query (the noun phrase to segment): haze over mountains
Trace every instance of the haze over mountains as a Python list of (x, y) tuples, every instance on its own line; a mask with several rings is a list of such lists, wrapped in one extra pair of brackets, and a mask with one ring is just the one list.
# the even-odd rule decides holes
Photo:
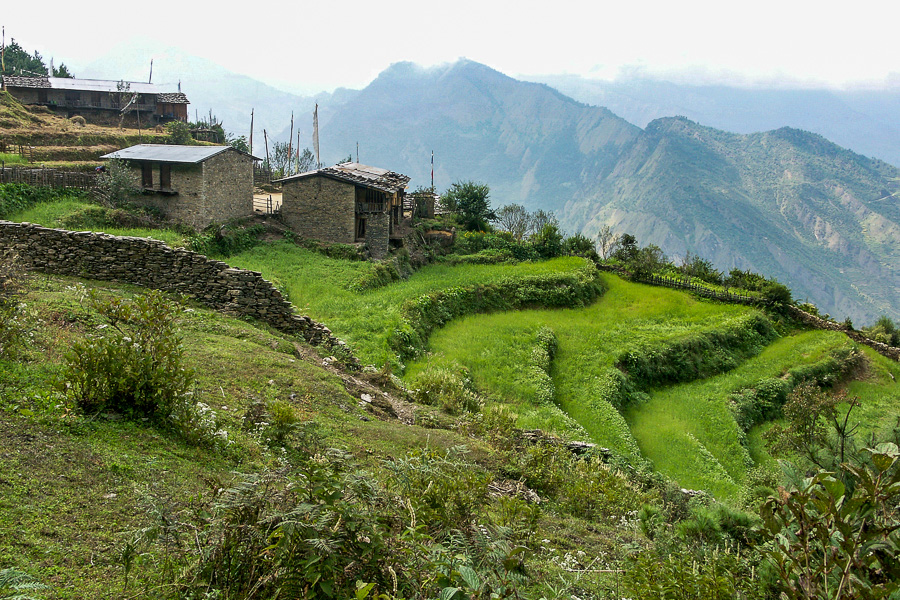
[[(675, 258), (694, 251), (726, 271), (734, 267), (758, 271), (788, 284), (799, 299), (807, 298), (837, 318), (851, 317), (857, 325), (869, 323), (883, 313), (900, 320), (900, 209), (896, 195), (900, 170), (890, 164), (851, 152), (814, 133), (795, 128), (817, 124), (857, 144), (870, 141), (867, 152), (889, 160), (900, 144), (891, 141), (900, 127), (891, 111), (899, 96), (891, 91), (843, 95), (824, 91), (802, 92), (686, 88), (658, 82), (640, 85), (643, 93), (570, 80), (555, 83), (582, 99), (582, 103), (545, 84), (518, 81), (481, 64), (466, 60), (428, 69), (404, 62), (389, 67), (362, 91), (341, 90), (313, 98), (292, 96), (210, 64), (194, 65), (184, 56), (182, 66), (157, 65), (163, 79), (179, 78), (195, 109), (202, 115), (211, 107), (231, 132), (247, 133), (250, 108), (257, 110), (255, 153), (262, 156), (261, 129), (266, 126), (271, 139), (287, 140), (291, 109), (304, 146), (311, 137), (311, 111), (318, 101), (323, 162), (331, 163), (358, 153), (360, 161), (409, 174), (413, 187), (430, 185), (431, 151), (435, 151), (435, 183), (440, 191), (456, 180), (476, 180), (490, 184), (494, 207), (513, 202), (556, 211), (565, 229), (593, 236), (602, 224), (635, 234), (642, 244), (653, 243)], [(672, 108), (694, 116), (654, 118)], [(718, 123), (742, 133), (728, 133), (708, 126)], [(607, 98), (616, 110), (594, 105)], [(771, 131), (753, 132), (755, 126), (771, 124)], [(77, 75), (97, 76), (98, 66)], [(618, 116), (620, 110), (641, 126)]]

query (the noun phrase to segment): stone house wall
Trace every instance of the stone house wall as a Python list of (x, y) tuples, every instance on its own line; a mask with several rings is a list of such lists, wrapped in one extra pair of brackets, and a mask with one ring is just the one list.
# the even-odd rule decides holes
[(329, 243), (351, 244), (355, 242), (355, 227), (356, 193), (354, 184), (335, 180), (324, 176), (316, 176), (284, 183), (281, 210), (281, 215), (285, 224), (301, 236)]
[(295, 314), (294, 309), (273, 284), (254, 271), (232, 268), (227, 264), (187, 250), (170, 248), (160, 241), (144, 238), (124, 237), (92, 232), (76, 232), (47, 228), (31, 224), (0, 221), (0, 247), (11, 248), (29, 269), (42, 272), (132, 284), (190, 297), (211, 308), (237, 316), (245, 316), (260, 320), (283, 332), (303, 336), (309, 343), (342, 350), (342, 354), (350, 354), (344, 343), (332, 335), (329, 329), (305, 316)]
[(221, 222), (253, 214), (253, 161), (251, 157), (233, 150), (229, 150), (216, 155), (201, 163), (203, 167), (203, 210), (197, 221), (196, 227), (201, 229), (213, 222)]
[[(230, 219), (243, 217), (253, 213), (253, 162), (251, 158), (238, 152), (229, 150), (197, 164), (185, 164), (171, 163), (171, 189), (178, 193), (156, 193), (145, 189), (135, 198), (135, 202), (157, 209), (169, 218), (200, 230), (213, 223), (224, 222)], [(142, 162), (133, 161), (128, 164), (129, 174), (136, 188), (142, 188)], [(153, 188), (160, 189), (160, 163), (152, 163)]]
[(390, 229), (390, 216), (389, 212), (377, 213), (365, 213), (358, 215), (366, 220), (364, 239), (356, 239), (357, 216), (356, 211), (357, 185), (321, 176), (305, 178), (284, 183), (281, 210), (282, 221), (300, 236), (325, 242), (350, 244), (364, 241), (372, 257), (380, 259), (388, 255)]
[(378, 259), (382, 259), (387, 256), (389, 247), (390, 225), (390, 214), (386, 212), (382, 213), (370, 213), (366, 215), (367, 219), (366, 230), (366, 244), (372, 257)]

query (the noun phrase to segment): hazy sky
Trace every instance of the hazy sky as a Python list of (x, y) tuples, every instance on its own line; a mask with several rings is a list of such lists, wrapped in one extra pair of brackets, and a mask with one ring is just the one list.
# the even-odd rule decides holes
[(486, 0), (412, 1), (408, 0), (323, 2), (258, 0), (254, 2), (198, 2), (191, 0), (150, 5), (103, 3), (84, 4), (47, 0), (37, 3), (5, 1), (0, 20), (7, 34), (26, 48), (76, 67), (88, 64), (132, 36), (145, 36), (212, 60), (229, 69), (271, 83), (293, 82), (294, 91), (329, 91), (338, 86), (361, 88), (391, 63), (404, 60), (430, 65), (467, 57), (513, 76), (570, 73), (606, 79), (630, 72), (700, 77), (715, 81), (742, 82), (794, 80), (835, 85), (900, 83), (900, 2), (862, 0), (833, 4), (838, 10), (821, 1), (759, 0), (748, 2), (717, 0), (588, 2), (564, 0), (505, 2)]

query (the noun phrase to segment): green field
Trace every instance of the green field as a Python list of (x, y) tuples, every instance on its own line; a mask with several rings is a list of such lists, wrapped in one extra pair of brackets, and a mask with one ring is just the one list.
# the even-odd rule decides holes
[(327, 324), (336, 335), (348, 342), (363, 362), (379, 366), (397, 361), (396, 353), (388, 346), (388, 338), (394, 329), (401, 326), (401, 308), (405, 302), (429, 293), (456, 287), (483, 286), (502, 281), (565, 272), (574, 273), (586, 266), (585, 259), (568, 257), (535, 263), (451, 266), (443, 264), (432, 264), (416, 272), (408, 279), (361, 292), (354, 291), (361, 282), (372, 276), (373, 263), (349, 261), (329, 258), (287, 242), (257, 247), (229, 258), (228, 264), (260, 272), (275, 283), (301, 312)]

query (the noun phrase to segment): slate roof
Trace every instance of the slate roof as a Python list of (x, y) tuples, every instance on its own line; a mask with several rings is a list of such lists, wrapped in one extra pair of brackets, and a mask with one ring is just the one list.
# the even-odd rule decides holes
[(180, 92), (174, 93), (161, 93), (157, 94), (156, 99), (158, 103), (184, 104), (188, 104), (190, 103), (186, 95)]
[(44, 89), (52, 88), (48, 77), (33, 77), (11, 76), (4, 76), (3, 79), (4, 84), (8, 87)]
[(295, 175), (281, 179), (274, 182), (285, 183), (318, 175), (375, 189), (389, 194), (393, 194), (406, 188), (410, 180), (410, 177), (391, 171), (382, 168), (365, 165), (353, 162), (348, 162), (329, 167)]
[[(229, 146), (195, 146), (151, 144), (139, 144), (101, 156), (102, 159), (116, 159), (165, 163), (198, 164), (225, 151), (235, 150)], [(251, 156), (255, 161), (260, 159)]]

